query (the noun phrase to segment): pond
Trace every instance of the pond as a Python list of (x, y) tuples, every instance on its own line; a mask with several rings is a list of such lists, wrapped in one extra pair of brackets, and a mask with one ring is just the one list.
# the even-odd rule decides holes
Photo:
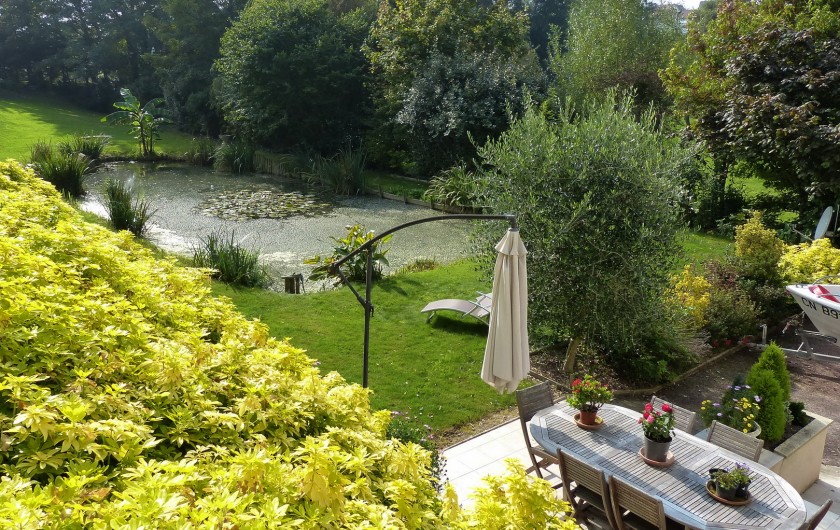
[[(261, 261), (277, 284), (282, 276), (300, 272), (307, 276), (311, 267), (303, 264), (303, 260), (314, 255), (330, 255), (333, 245), (332, 237), (345, 235), (347, 225), (359, 224), (378, 233), (402, 223), (441, 214), (429, 209), (371, 196), (339, 197), (327, 195), (299, 181), (260, 174), (232, 175), (181, 164), (147, 164), (126, 162), (106, 165), (86, 180), (87, 195), (82, 203), (82, 209), (105, 216), (101, 190), (107, 178), (125, 181), (140, 197), (150, 200), (155, 212), (148, 235), (149, 240), (165, 250), (191, 257), (194, 248), (213, 231), (220, 230), (233, 234), (243, 246), (259, 251)], [(396, 233), (390, 243), (388, 257), (392, 271), (418, 258), (432, 258), (442, 263), (468, 256), (470, 222), (454, 220), (417, 225)]]

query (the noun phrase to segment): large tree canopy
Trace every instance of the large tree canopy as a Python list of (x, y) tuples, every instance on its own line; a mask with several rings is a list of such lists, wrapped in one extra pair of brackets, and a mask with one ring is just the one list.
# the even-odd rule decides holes
[(579, 103), (591, 96), (598, 96), (613, 86), (634, 90), (640, 103), (662, 103), (663, 92), (657, 71), (667, 64), (668, 54), (672, 46), (682, 38), (677, 12), (672, 6), (655, 6), (644, 0), (576, 0), (571, 7), (565, 45), (561, 45), (559, 34), (555, 39), (550, 59), (551, 68), (555, 75), (558, 93)]
[(505, 129), (508, 124), (508, 110), (520, 111), (523, 86), (539, 92), (542, 82), (542, 73), (535, 53), (528, 40), (528, 20), (526, 14), (512, 12), (505, 2), (485, 3), (473, 0), (406, 0), (395, 3), (382, 2), (376, 23), (371, 32), (367, 52), (376, 76), (377, 111), (380, 127), (379, 141), (383, 150), (410, 151), (420, 174), (427, 174), (448, 166), (460, 158), (468, 158), (475, 153), (469, 135), (479, 143)]
[(687, 47), (674, 52), (670, 66), (662, 75), (668, 91), (673, 95), (680, 111), (692, 119), (690, 132), (705, 141), (718, 159), (728, 161), (739, 159), (750, 163), (768, 182), (799, 197), (798, 210), (802, 215), (836, 202), (840, 195), (840, 40), (840, 2), (833, 0), (798, 2), (733, 0), (721, 3), (716, 17), (703, 34), (698, 27), (691, 27)]
[(368, 103), (368, 95), (365, 87), (367, 66), (361, 48), (372, 19), (371, 9), (323, 0), (253, 0), (222, 38), (221, 56), (215, 65), (221, 76), (220, 100), (226, 121), (241, 135), (272, 146), (283, 147), (302, 145), (331, 152), (359, 133)]

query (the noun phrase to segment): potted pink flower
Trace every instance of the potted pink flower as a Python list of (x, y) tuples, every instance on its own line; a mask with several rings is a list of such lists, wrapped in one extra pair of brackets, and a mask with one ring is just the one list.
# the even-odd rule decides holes
[(674, 423), (673, 410), (670, 404), (666, 403), (662, 404), (661, 410), (657, 411), (651, 403), (646, 403), (643, 413), (638, 422), (642, 427), (645, 438), (644, 454), (645, 458), (658, 462), (666, 462), (672, 437)]

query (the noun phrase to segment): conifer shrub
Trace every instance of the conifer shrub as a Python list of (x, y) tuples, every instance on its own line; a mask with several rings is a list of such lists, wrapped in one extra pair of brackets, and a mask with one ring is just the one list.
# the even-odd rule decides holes
[[(0, 162), (0, 350), (4, 366), (0, 374), (0, 469), (0, 528), (249, 528), (575, 528), (567, 503), (555, 498), (549, 483), (528, 478), (520, 467), (507, 477), (495, 480), (474, 510), (461, 510), (451, 488), (441, 501), (431, 479), (429, 452), (418, 445), (387, 438), (390, 412), (370, 410), (368, 390), (347, 382), (337, 373), (321, 374), (314, 360), (284, 340), (272, 339), (265, 324), (243, 318), (227, 299), (212, 297), (207, 272), (179, 266), (173, 259), (158, 260), (129, 234), (84, 222), (79, 213), (64, 202), (54, 188), (17, 163)], [(509, 526), (497, 524), (503, 513)]]
[(779, 385), (782, 392), (782, 398), (784, 402), (790, 401), (791, 385), (791, 381), (790, 374), (787, 367), (785, 354), (779, 346), (775, 343), (771, 343), (761, 354), (756, 364), (759, 368), (763, 368), (771, 371), (774, 375)]
[(756, 420), (762, 429), (761, 437), (771, 444), (781, 439), (784, 434), (787, 421), (786, 414), (786, 404), (783, 398), (783, 393), (774, 373), (770, 370), (761, 366), (756, 363), (750, 370), (747, 377), (747, 383), (755, 394), (761, 397), (759, 413)]

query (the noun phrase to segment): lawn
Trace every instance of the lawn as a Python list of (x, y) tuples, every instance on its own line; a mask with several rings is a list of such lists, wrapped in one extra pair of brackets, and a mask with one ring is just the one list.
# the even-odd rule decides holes
[[(63, 103), (53, 98), (12, 94), (2, 92), (0, 96), (0, 160), (11, 158), (22, 160), (28, 159), (31, 146), (39, 140), (57, 142), (74, 134), (102, 134), (111, 136), (111, 145), (106, 152), (117, 155), (133, 155), (137, 153), (137, 142), (130, 135), (127, 127), (102, 123), (101, 118), (105, 115), (81, 109), (69, 103)], [(156, 145), (156, 152), (179, 155), (187, 150), (192, 136), (173, 130), (166, 129), (161, 132), (161, 139)]]
[(691, 264), (696, 267), (700, 267), (705, 263), (713, 259), (722, 257), (728, 253), (732, 252), (733, 242), (730, 238), (714, 234), (709, 234), (698, 232), (687, 232), (683, 238), (682, 243), (684, 254), (678, 262), (678, 268), (682, 268), (685, 264)]
[[(484, 281), (472, 262), (458, 262), (435, 270), (389, 277), (374, 284), (372, 295), (375, 311), (370, 333), (369, 384), (374, 393), (372, 400), (374, 407), (415, 413), (435, 429), (441, 429), (479, 418), (488, 413), (515, 404), (512, 396), (500, 396), (479, 379), (487, 327), (474, 319), (462, 320), (454, 313), (439, 315), (429, 324), (420, 310), (427, 302), (444, 298), (474, 299), (477, 291), (488, 292), (491, 288), (489, 280)], [(260, 319), (268, 325), (273, 336), (289, 338), (292, 344), (307, 350), (311, 356), (319, 360), (323, 371), (337, 371), (350, 381), (362, 383), (364, 310), (347, 288), (302, 295), (290, 295), (254, 289), (237, 289), (218, 283), (214, 285), (215, 293), (230, 297), (242, 314)], [(691, 232), (686, 234), (684, 263), (701, 263), (726, 252), (730, 244), (728, 239)]]
[[(501, 396), (479, 378), (488, 326), (473, 319), (462, 320), (454, 314), (438, 316), (429, 324), (420, 310), (430, 301), (446, 298), (475, 298), (477, 291), (490, 291), (490, 281), (482, 281), (472, 262), (460, 262), (434, 270), (389, 277), (375, 283), (372, 293), (375, 312), (371, 321), (369, 365), (369, 385), (373, 392), (373, 407), (410, 412), (436, 430), (479, 418), (488, 413), (515, 404), (513, 395)], [(269, 326), (272, 336), (289, 338), (292, 344), (307, 350), (311, 356), (318, 359), (323, 372), (337, 371), (350, 381), (362, 383), (364, 311), (347, 288), (304, 295), (291, 295), (251, 289), (235, 290), (223, 284), (215, 284), (215, 293), (230, 297), (244, 315), (259, 318)]]

